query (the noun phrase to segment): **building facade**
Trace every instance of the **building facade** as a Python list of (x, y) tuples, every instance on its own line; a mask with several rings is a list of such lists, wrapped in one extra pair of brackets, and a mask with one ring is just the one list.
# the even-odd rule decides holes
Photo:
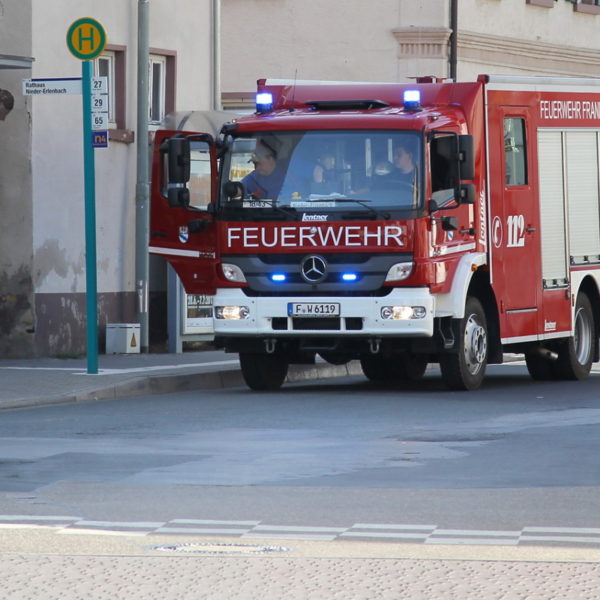
[[(5, 89), (13, 99), (11, 109), (0, 110), (0, 357), (69, 355), (85, 353), (85, 250), (81, 96), (75, 95), (36, 97), (22, 95), (22, 79), (80, 77), (81, 63), (69, 53), (65, 37), (70, 24), (88, 15), (102, 22), (109, 42), (102, 56), (94, 61), (95, 74), (110, 77), (109, 148), (95, 150), (98, 300), (101, 339), (105, 322), (133, 322), (137, 313), (135, 277), (135, 217), (138, 0), (0, 0), (0, 102)], [(226, 110), (252, 110), (257, 78), (377, 81), (405, 81), (420, 75), (447, 77), (454, 71), (458, 80), (472, 80), (480, 73), (600, 76), (600, 0), (278, 0), (150, 0), (149, 123), (154, 128), (171, 111), (207, 110), (221, 102)], [(165, 266), (159, 260), (150, 273), (155, 302), (150, 305), (151, 339), (153, 322), (161, 339), (166, 333)]]
[[(406, 81), (412, 77), (427, 75), (450, 77), (454, 45), (456, 78), (463, 81), (472, 80), (480, 73), (600, 77), (600, 1), (593, 0), (379, 0), (375, 3), (361, 0), (222, 0), (222, 85), (224, 106), (232, 108), (250, 106), (256, 79), (263, 78), (375, 81)], [(453, 23), (456, 23), (456, 40), (451, 37)]]
[[(81, 63), (67, 50), (66, 35), (71, 24), (79, 18), (91, 16), (101, 22), (109, 38), (104, 53), (94, 61), (94, 73), (109, 78), (109, 147), (95, 150), (97, 266), (99, 329), (102, 347), (105, 322), (134, 322), (137, 310), (135, 284), (136, 141), (138, 0), (18, 0), (0, 0), (0, 56), (31, 57), (30, 69), (0, 69), (0, 89), (9, 90), (15, 103), (0, 127), (0, 356), (58, 356), (86, 352), (84, 192), (82, 126), (81, 94), (32, 96), (23, 94), (22, 79), (81, 77)], [(211, 108), (211, 0), (150, 0), (149, 127), (155, 127), (168, 112), (193, 108)]]

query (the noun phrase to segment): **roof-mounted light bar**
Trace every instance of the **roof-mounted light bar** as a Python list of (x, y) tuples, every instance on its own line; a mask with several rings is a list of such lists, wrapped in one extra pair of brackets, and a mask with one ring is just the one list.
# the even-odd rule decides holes
[(406, 111), (419, 111), (421, 107), (421, 95), (420, 90), (412, 90), (404, 90), (403, 95), (403, 106)]
[(268, 113), (273, 110), (273, 97), (272, 93), (268, 92), (260, 92), (256, 94), (256, 113), (261, 114)]

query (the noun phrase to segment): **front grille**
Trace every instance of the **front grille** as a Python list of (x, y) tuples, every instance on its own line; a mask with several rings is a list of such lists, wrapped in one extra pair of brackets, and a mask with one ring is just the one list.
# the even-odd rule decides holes
[[(393, 264), (412, 260), (412, 256), (409, 252), (397, 253), (316, 253), (324, 259), (327, 265), (327, 273), (325, 279), (317, 283), (310, 283), (304, 280), (301, 273), (302, 261), (309, 255), (304, 253), (284, 254), (276, 253), (268, 255), (232, 255), (222, 257), (224, 261), (237, 265), (244, 272), (248, 285), (242, 289), (247, 296), (283, 296), (288, 297), (325, 295), (346, 296), (385, 296), (391, 289), (384, 285), (386, 275)], [(343, 281), (342, 276), (348, 273), (356, 274), (357, 279), (351, 282)], [(285, 280), (275, 282), (270, 279), (273, 274), (284, 274)]]
[(363, 326), (363, 319), (361, 318), (347, 318), (345, 319), (346, 329), (349, 330), (362, 330)]
[(292, 321), (293, 330), (341, 330), (341, 318), (294, 318)]
[(277, 318), (273, 318), (272, 321), (272, 329), (275, 330), (284, 331), (288, 329), (288, 319), (285, 317), (279, 317)]
[[(271, 321), (272, 331), (289, 331), (288, 321), (291, 321), (291, 326), (292, 330), (311, 330), (315, 331), (326, 330), (333, 330), (337, 331), (341, 330), (342, 320), (339, 318), (295, 318), (288, 320), (288, 317), (274, 317)], [(345, 326), (345, 330), (350, 331), (359, 331), (363, 329), (363, 319), (359, 317), (351, 317), (342, 319)]]

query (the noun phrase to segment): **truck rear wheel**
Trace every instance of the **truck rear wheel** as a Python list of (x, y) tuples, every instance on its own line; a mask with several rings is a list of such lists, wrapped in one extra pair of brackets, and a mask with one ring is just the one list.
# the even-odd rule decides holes
[(457, 341), (458, 353), (444, 353), (440, 355), (440, 366), (443, 380), (451, 390), (474, 390), (480, 387), (484, 377), (487, 364), (488, 342), (487, 324), (484, 310), (479, 300), (474, 297), (467, 297), (464, 316), (460, 324), (459, 333)]
[(279, 389), (282, 385), (287, 374), (288, 368), (288, 364), (287, 360), (271, 354), (250, 353), (240, 353), (239, 357), (242, 374), (245, 381), (249, 388), (256, 391), (271, 391)]
[(593, 357), (595, 326), (591, 304), (587, 295), (583, 292), (578, 295), (574, 318), (574, 335), (561, 345), (558, 351), (558, 359), (556, 365), (560, 379), (575, 380), (585, 379), (590, 373)]

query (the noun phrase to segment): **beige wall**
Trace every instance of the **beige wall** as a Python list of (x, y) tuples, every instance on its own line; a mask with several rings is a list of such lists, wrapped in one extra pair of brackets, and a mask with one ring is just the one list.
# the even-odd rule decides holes
[[(101, 21), (107, 33), (108, 43), (124, 47), (127, 85), (125, 128), (135, 131), (137, 108), (137, 0), (0, 0), (0, 54), (33, 56), (35, 60), (31, 72), (0, 72), (0, 87), (10, 87), (15, 96), (15, 110), (1, 123), (0, 148), (3, 157), (0, 169), (0, 356), (39, 354), (75, 354), (85, 352), (85, 251), (84, 182), (82, 148), (82, 96), (22, 96), (22, 78), (81, 77), (81, 62), (69, 53), (66, 42), (67, 29), (76, 19), (89, 16)], [(100, 323), (135, 318), (135, 214), (136, 144), (111, 141), (108, 148), (95, 150), (96, 175), (97, 275)], [(150, 47), (176, 53), (176, 110), (211, 108), (211, 0), (150, 0)]]
[[(31, 345), (31, 331), (34, 325), (33, 305), (33, 290), (31, 278), (32, 256), (32, 201), (30, 152), (31, 148), (31, 124), (26, 103), (21, 94), (21, 80), (30, 74), (30, 70), (14, 70), (0, 69), (0, 88), (10, 91), (14, 98), (14, 108), (0, 124), (0, 351), (0, 355), (7, 349), (19, 352), (27, 352)], [(31, 53), (31, 10), (28, 2), (7, 2), (3, 0), (0, 6), (0, 54), (30, 57)]]
[(447, 2), (442, 0), (333, 0), (222, 0), (222, 50), (223, 60), (222, 91), (253, 90), (257, 78), (266, 77), (308, 79), (384, 81), (396, 81), (424, 70), (438, 73), (447, 67), (437, 58), (421, 58), (422, 65), (407, 65), (405, 58), (399, 55), (399, 44), (394, 32), (397, 27), (412, 25), (440, 28), (448, 25)]
[[(223, 20), (222, 34), (223, 60), (222, 88), (224, 92), (252, 91), (258, 77), (294, 78), (296, 71), (299, 79), (337, 79), (379, 81), (401, 81), (417, 75), (448, 76), (448, 48), (450, 17), (450, 0), (228, 0), (222, 0)], [(458, 0), (458, 79), (471, 80), (480, 73), (548, 74), (600, 76), (600, 16), (575, 11), (572, 3), (559, 0), (549, 8), (528, 4), (523, 0)]]
[[(126, 47), (127, 89), (126, 128), (136, 128), (137, 0), (0, 0), (0, 54), (34, 56), (33, 71), (0, 71), (0, 86), (14, 92), (16, 108), (0, 126), (0, 292), (0, 355), (42, 352), (47, 354), (81, 352), (85, 282), (84, 259), (83, 170), (81, 154), (81, 105), (79, 97), (22, 97), (21, 78), (79, 76), (82, 65), (66, 50), (65, 35), (70, 24), (79, 17), (92, 16), (104, 23), (110, 43)], [(221, 87), (223, 92), (252, 92), (260, 77), (379, 81), (402, 81), (417, 75), (448, 76), (449, 0), (221, 0)], [(600, 15), (575, 12), (573, 3), (559, 0), (547, 8), (531, 5), (524, 0), (459, 0), (458, 78), (466, 81), (481, 73), (600, 75)], [(135, 199), (136, 145), (113, 141), (107, 150), (96, 150), (98, 278), (102, 315), (113, 314), (134, 299)], [(176, 95), (178, 110), (209, 109), (212, 95), (211, 52), (211, 0), (150, 0), (151, 23), (150, 46), (177, 52)]]
[[(600, 15), (577, 12), (573, 4), (564, 0), (555, 1), (551, 8), (526, 4), (524, 0), (460, 0), (459, 27), (459, 78), (464, 80), (473, 78), (479, 73), (495, 73), (539, 75), (553, 74), (558, 75), (596, 77), (600, 76)], [(474, 14), (478, 16), (474, 21), (470, 16)]]

